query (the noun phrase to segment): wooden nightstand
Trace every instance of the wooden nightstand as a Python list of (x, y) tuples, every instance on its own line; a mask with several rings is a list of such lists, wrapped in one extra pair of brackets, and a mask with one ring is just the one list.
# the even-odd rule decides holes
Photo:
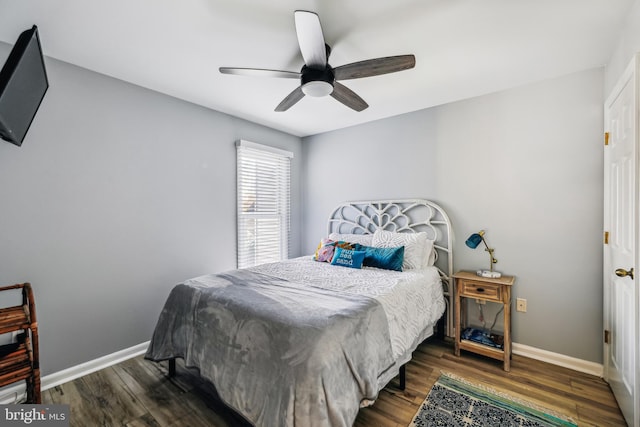
[[(503, 361), (503, 370), (510, 371), (511, 343), (511, 288), (515, 281), (515, 276), (503, 276), (499, 278), (487, 278), (479, 276), (471, 272), (459, 272), (453, 275), (456, 281), (455, 294), (455, 310), (454, 317), (455, 339), (455, 355), (460, 357), (460, 350), (465, 350)], [(462, 330), (466, 325), (466, 304), (462, 304), (463, 298), (468, 298), (498, 303), (503, 305), (504, 331), (502, 346), (494, 346), (466, 339), (461, 339)]]

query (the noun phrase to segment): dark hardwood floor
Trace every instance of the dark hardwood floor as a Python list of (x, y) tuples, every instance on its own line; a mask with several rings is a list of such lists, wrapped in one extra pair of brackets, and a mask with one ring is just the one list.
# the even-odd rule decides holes
[[(361, 410), (354, 425), (358, 427), (380, 426), (385, 427), (406, 427), (442, 371), (451, 372), (467, 379), (532, 402), (570, 417), (580, 426), (622, 426), (626, 425), (607, 384), (600, 378), (530, 359), (514, 355), (510, 372), (504, 372), (498, 361), (467, 353), (460, 357), (454, 356), (451, 343), (433, 339), (422, 344), (416, 351), (412, 360), (407, 366), (407, 382), (405, 391), (398, 390), (396, 381), (384, 388), (374, 406)], [(179, 360), (176, 378), (167, 379), (167, 365), (145, 361), (142, 357), (138, 357), (43, 392), (43, 403), (69, 403), (71, 410), (71, 426), (218, 426), (222, 427), (246, 425), (242, 419), (217, 401), (214, 388), (200, 379), (196, 373), (185, 369)]]

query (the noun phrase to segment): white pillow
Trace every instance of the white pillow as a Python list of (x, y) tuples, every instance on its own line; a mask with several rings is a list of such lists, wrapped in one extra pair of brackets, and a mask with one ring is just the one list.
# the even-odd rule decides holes
[[(400, 233), (377, 229), (373, 236), (373, 246), (382, 248), (404, 246), (404, 255), (403, 270), (414, 269), (421, 269), (427, 266), (427, 262), (433, 247), (433, 242), (428, 239), (426, 232), (412, 233)], [(429, 241), (431, 249), (427, 253)]]
[(373, 246), (372, 242), (373, 240), (373, 234), (349, 234), (331, 233), (328, 238), (335, 241), (342, 241), (359, 244), (367, 246)]
[(428, 238), (426, 243), (425, 250), (425, 254), (423, 267), (432, 266), (435, 264), (436, 258), (436, 250), (434, 249), (435, 241)]

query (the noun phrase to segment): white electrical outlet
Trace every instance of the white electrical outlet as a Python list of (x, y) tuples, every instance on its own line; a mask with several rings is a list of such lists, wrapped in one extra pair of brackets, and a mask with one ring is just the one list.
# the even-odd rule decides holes
[(522, 298), (517, 298), (516, 301), (516, 310), (519, 312), (526, 312), (527, 310), (527, 300)]

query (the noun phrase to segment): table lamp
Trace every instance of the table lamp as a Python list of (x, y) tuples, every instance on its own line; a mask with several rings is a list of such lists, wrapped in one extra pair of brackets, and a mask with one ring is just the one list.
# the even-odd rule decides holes
[(501, 277), (501, 273), (493, 271), (493, 265), (498, 262), (493, 255), (494, 249), (489, 247), (484, 238), (485, 233), (483, 229), (477, 233), (472, 234), (466, 241), (465, 243), (469, 248), (474, 249), (482, 242), (485, 246), (485, 251), (489, 252), (490, 258), (490, 269), (478, 271), (477, 274), (484, 277), (497, 278)]

